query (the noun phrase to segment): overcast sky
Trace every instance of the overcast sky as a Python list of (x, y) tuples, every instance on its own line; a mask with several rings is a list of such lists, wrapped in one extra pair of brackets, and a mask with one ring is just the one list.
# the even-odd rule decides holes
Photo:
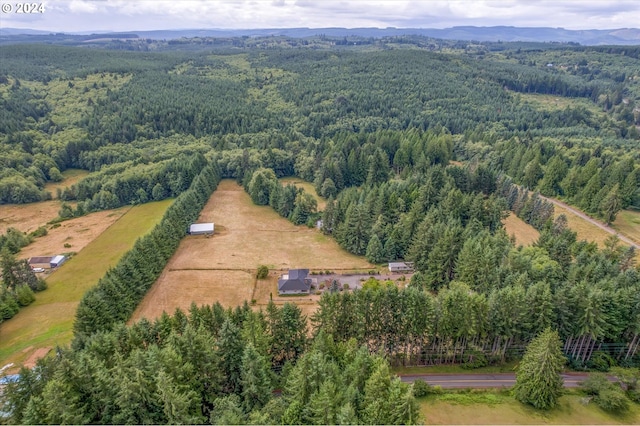
[(417, 0), (413, 1), (319, 0), (194, 0), (190, 1), (174, 0), (28, 0), (32, 3), (44, 3), (44, 13), (16, 14), (16, 4), (23, 0), (0, 0), (0, 28), (25, 28), (61, 32), (76, 32), (172, 29), (235, 29), (308, 27), (312, 28), (333, 27), (354, 27), (443, 28), (462, 25), (485, 26), (506, 25), (524, 27), (544, 26), (572, 29), (640, 28), (640, 0), (561, 0), (441, 1)]

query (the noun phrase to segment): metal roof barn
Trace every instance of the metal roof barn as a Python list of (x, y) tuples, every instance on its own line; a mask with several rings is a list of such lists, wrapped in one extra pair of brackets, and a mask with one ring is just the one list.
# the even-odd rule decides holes
[(194, 235), (213, 234), (214, 232), (214, 223), (202, 223), (198, 224), (191, 224), (189, 230), (189, 234)]
[(67, 259), (67, 257), (63, 255), (57, 255), (53, 257), (50, 262), (51, 268), (54, 268), (59, 266), (63, 264)]

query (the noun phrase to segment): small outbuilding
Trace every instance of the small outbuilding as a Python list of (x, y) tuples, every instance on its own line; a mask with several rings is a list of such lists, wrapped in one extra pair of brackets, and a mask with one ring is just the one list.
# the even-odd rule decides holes
[(414, 263), (412, 262), (392, 262), (388, 264), (388, 268), (390, 272), (413, 272), (414, 270)]
[(191, 224), (189, 230), (189, 234), (194, 235), (213, 235), (214, 233), (214, 223), (198, 223), (194, 224)]
[(57, 255), (53, 257), (50, 262), (50, 268), (56, 268), (62, 265), (67, 259), (67, 257), (63, 255)]
[(307, 269), (295, 269), (289, 270), (288, 274), (282, 275), (278, 281), (278, 294), (309, 294), (312, 282), (312, 279), (306, 277), (310, 271)]
[(31, 268), (34, 269), (39, 268), (43, 269), (47, 269), (51, 268), (51, 261), (53, 258), (53, 256), (36, 256), (28, 259), (28, 263)]

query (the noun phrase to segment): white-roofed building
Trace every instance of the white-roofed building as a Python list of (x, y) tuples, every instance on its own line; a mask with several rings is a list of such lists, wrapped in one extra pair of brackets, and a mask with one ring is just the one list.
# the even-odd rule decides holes
[(189, 230), (189, 234), (194, 235), (212, 235), (214, 232), (214, 223), (199, 223), (195, 224), (191, 224)]

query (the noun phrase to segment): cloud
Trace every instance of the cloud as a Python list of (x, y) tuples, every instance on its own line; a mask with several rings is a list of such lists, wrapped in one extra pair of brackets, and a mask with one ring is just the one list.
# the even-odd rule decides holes
[(484, 26), (506, 25), (515, 26), (545, 26), (575, 29), (638, 27), (637, 18), (640, 14), (640, 1), (618, 0), (603, 1), (491, 0), (449, 0), (360, 1), (332, 0), (188, 0), (144, 0), (136, 1), (114, 0), (48, 0), (44, 14), (33, 16), (5, 14), (0, 22), (0, 27), (17, 27), (56, 31), (74, 32), (201, 28), (245, 29), (249, 28), (328, 27), (413, 27), (440, 28), (469, 25)]

